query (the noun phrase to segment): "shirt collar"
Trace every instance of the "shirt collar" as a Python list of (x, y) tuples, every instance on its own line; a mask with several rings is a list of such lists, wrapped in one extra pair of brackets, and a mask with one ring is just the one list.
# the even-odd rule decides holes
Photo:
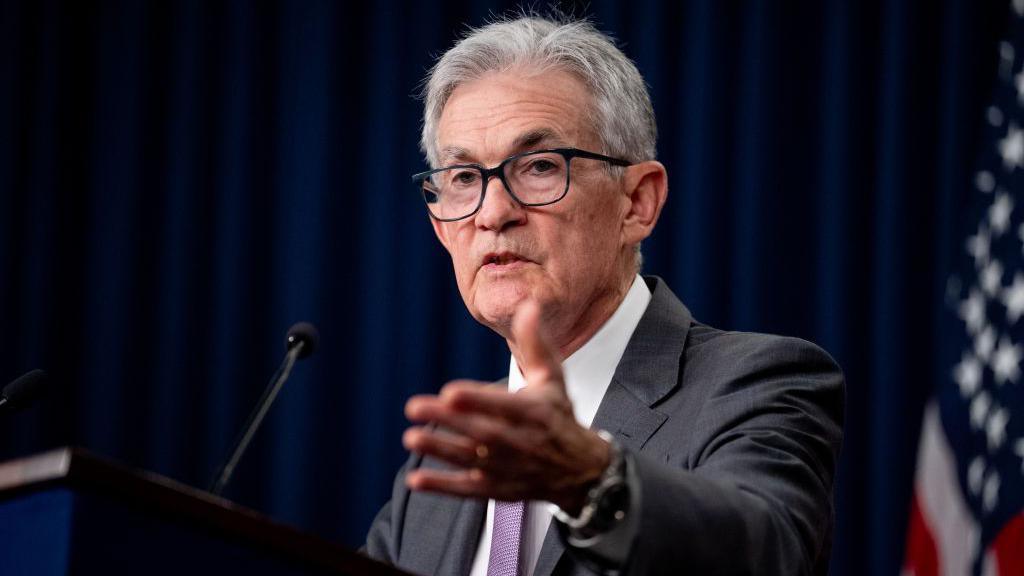
[[(642, 278), (636, 275), (630, 289), (614, 313), (588, 341), (562, 363), (568, 395), (572, 403), (577, 421), (582, 425), (589, 427), (594, 417), (631, 337), (651, 300), (651, 294)], [(513, 356), (510, 361), (508, 388), (511, 392), (516, 392), (527, 385)]]

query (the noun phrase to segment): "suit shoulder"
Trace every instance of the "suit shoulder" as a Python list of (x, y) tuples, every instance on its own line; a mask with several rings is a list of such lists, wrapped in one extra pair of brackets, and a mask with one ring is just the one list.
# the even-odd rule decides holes
[(814, 343), (798, 338), (761, 333), (725, 331), (694, 322), (691, 328), (685, 352), (685, 364), (688, 370), (696, 370), (702, 373), (708, 372), (736, 376), (751, 372), (776, 371), (842, 374), (841, 368), (831, 355)]
[(759, 333), (729, 332), (701, 326), (695, 330), (687, 346), (682, 369), (683, 379), (680, 402), (697, 404), (700, 408), (694, 416), (702, 423), (697, 428), (704, 433), (695, 443), (698, 463), (720, 447), (722, 442), (734, 439), (737, 430), (745, 427), (752, 430), (777, 429), (783, 427), (813, 431), (812, 435), (824, 441), (823, 445), (808, 451), (818, 470), (825, 475), (839, 449), (845, 412), (845, 377), (835, 360), (819, 346), (802, 339)]

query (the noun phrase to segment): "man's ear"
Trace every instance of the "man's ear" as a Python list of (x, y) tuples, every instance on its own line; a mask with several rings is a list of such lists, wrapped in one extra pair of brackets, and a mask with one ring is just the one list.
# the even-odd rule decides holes
[(450, 245), (447, 234), (448, 234), (449, 228), (445, 226), (446, 223), (438, 221), (438, 220), (428, 215), (430, 219), (432, 226), (436, 236), (440, 242), (449, 253), (451, 252)]
[(667, 198), (668, 187), (666, 168), (658, 161), (646, 161), (627, 167), (624, 176), (625, 192), (628, 202), (627, 211), (624, 217), (622, 231), (624, 245), (635, 245), (648, 237), (656, 224)]

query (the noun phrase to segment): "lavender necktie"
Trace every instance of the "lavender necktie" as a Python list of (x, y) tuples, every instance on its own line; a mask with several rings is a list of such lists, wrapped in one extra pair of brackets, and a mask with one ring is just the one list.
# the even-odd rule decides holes
[(495, 500), (494, 518), (488, 565), (487, 576), (519, 576), (518, 568), (520, 545), (525, 513), (525, 501), (508, 502)]

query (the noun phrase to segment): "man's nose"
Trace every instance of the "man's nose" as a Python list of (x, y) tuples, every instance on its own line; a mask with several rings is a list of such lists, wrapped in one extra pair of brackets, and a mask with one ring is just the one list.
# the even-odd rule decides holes
[(482, 228), (499, 231), (510, 225), (524, 223), (526, 215), (526, 210), (508, 191), (500, 178), (492, 177), (487, 184), (482, 205), (475, 216), (476, 224)]

